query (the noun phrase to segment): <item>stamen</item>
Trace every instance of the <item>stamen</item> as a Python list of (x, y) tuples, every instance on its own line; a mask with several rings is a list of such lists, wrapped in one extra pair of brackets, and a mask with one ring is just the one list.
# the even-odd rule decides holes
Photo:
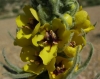
[(35, 60), (30, 60), (31, 63), (35, 62), (33, 61)]
[(52, 46), (54, 44), (58, 44), (58, 39), (56, 35), (53, 31), (54, 30), (48, 30), (50, 31), (46, 31), (45, 36), (43, 40), (43, 43), (46, 44), (50, 44)]
[(22, 26), (25, 28), (30, 29), (30, 27), (28, 26)]
[(73, 47), (77, 46), (76, 45), (76, 43), (77, 42), (74, 41), (70, 42), (70, 46)]
[(62, 73), (66, 70), (65, 65), (61, 62), (60, 62), (57, 64), (56, 62), (55, 66), (56, 68), (53, 72), (53, 74), (57, 75)]
[(56, 39), (57, 38), (55, 33), (51, 30), (50, 29), (50, 33), (53, 39)]

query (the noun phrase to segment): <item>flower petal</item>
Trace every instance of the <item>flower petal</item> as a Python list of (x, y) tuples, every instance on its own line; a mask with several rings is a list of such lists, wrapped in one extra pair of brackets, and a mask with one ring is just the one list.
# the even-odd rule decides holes
[(37, 21), (39, 21), (39, 18), (37, 12), (32, 8), (30, 8), (30, 10), (32, 14)]
[(67, 59), (59, 56), (57, 56), (56, 61), (56, 63), (61, 63), (62, 61), (62, 65), (64, 65), (66, 69), (63, 73), (58, 73), (60, 74), (56, 75), (52, 72), (48, 72), (49, 74), (50, 79), (60, 79), (64, 77), (70, 68), (73, 64), (73, 61)]
[(40, 27), (40, 23), (38, 23), (35, 27), (32, 33), (32, 37), (33, 36), (38, 32)]
[(49, 71), (47, 72), (51, 72), (55, 70), (55, 66), (56, 58), (53, 58), (48, 65), (45, 65), (47, 70)]
[(32, 60), (36, 59), (35, 58), (35, 54), (39, 51), (36, 50), (36, 48), (30, 46), (28, 47), (23, 47), (20, 54), (21, 60), (25, 62)]
[(89, 28), (84, 29), (84, 30), (86, 33), (94, 29), (95, 27), (91, 25)]
[(64, 31), (64, 32), (61, 37), (60, 35), (59, 38), (61, 41), (59, 41), (58, 46), (60, 48), (62, 48), (67, 42), (68, 44), (68, 42), (70, 38), (71, 32), (68, 30)]
[(80, 34), (77, 30), (73, 30), (74, 34), (72, 40), (73, 41), (77, 42), (76, 43), (76, 45), (86, 45), (86, 41), (84, 37), (81, 35)]
[[(65, 54), (69, 57), (75, 57), (76, 56), (77, 48), (79, 46), (73, 47), (69, 46), (65, 46), (64, 51)], [(80, 51), (82, 48), (82, 46), (80, 44), (79, 47)]]
[(88, 13), (86, 11), (82, 10), (80, 11), (78, 11), (75, 16), (75, 19), (76, 25), (83, 23), (87, 18), (88, 17)]
[(63, 35), (62, 34), (65, 30), (66, 28), (64, 24), (60, 22), (62, 21), (59, 19), (54, 19), (52, 22), (52, 29), (53, 31), (57, 31), (58, 36), (59, 35)]
[(41, 71), (45, 70), (44, 69), (44, 65), (40, 64), (42, 65), (36, 65), (35, 63), (32, 63), (25, 65), (23, 69), (25, 70), (23, 71), (34, 73), (38, 75), (42, 72)]
[(23, 10), (28, 17), (31, 18), (33, 16), (30, 11), (30, 7), (31, 9), (32, 7), (28, 5), (25, 5), (23, 9)]
[(76, 54), (77, 48), (76, 47), (74, 48), (70, 46), (66, 46), (66, 48), (64, 50), (65, 54), (69, 57), (74, 57)]
[(32, 41), (33, 45), (38, 46), (39, 46), (38, 42), (40, 42), (44, 37), (44, 35), (40, 34), (39, 35), (35, 35), (32, 39)]
[(14, 42), (15, 45), (18, 45), (24, 47), (32, 44), (31, 39), (31, 34), (26, 34), (28, 35), (24, 34), (25, 33), (21, 30), (17, 32), (17, 34), (16, 38)]
[(56, 57), (57, 53), (57, 45), (52, 45), (51, 47), (49, 46), (45, 46), (42, 51), (41, 51), (39, 55), (42, 60), (43, 60), (43, 64), (46, 65), (48, 65), (53, 58)]
[(19, 15), (16, 19), (17, 26), (20, 28), (27, 25), (28, 21), (28, 17), (25, 15)]

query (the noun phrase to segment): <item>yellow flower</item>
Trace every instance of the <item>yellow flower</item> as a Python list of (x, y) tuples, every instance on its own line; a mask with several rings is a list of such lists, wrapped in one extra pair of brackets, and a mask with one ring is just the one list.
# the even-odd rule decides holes
[(73, 61), (67, 59), (59, 56), (57, 56), (55, 66), (55, 70), (51, 72), (48, 71), (50, 79), (61, 79), (65, 76), (63, 75), (67, 75), (66, 74), (71, 67), (72, 67), (73, 63)]
[(36, 35), (32, 38), (32, 41), (33, 45), (38, 46), (36, 47), (41, 46), (43, 49), (40, 53), (39, 55), (42, 60), (43, 60), (43, 64), (46, 65), (50, 62), (52, 58), (56, 57), (57, 53), (56, 55), (57, 51), (57, 48), (61, 48), (67, 43), (68, 43), (70, 36), (71, 32), (65, 29), (67, 28), (65, 26), (62, 22), (61, 24), (61, 20), (59, 19), (55, 19), (52, 21), (52, 25), (51, 25), (47, 23), (42, 26), (41, 25), (40, 32), (40, 33)]
[(69, 46), (65, 46), (64, 50), (65, 54), (69, 57), (74, 57), (76, 54), (78, 46), (80, 51), (81, 51), (83, 46), (86, 45), (86, 41), (84, 37), (80, 35), (81, 34), (77, 31), (73, 30), (72, 32), (74, 32), (74, 34), (70, 43)]
[(76, 11), (75, 18), (75, 24), (74, 29), (78, 30), (80, 33), (82, 28), (86, 33), (94, 29), (94, 27), (91, 23), (87, 12), (84, 10), (80, 9), (77, 13)]
[(23, 47), (20, 54), (21, 60), (25, 62), (30, 62), (23, 67), (24, 71), (33, 73), (38, 74), (42, 71), (44, 70), (44, 66), (42, 62), (42, 59), (38, 56), (39, 52), (39, 48), (34, 47), (31, 46), (27, 47)]
[[(28, 64), (26, 64), (23, 68), (24, 71), (34, 73), (38, 75), (44, 70), (47, 69), (48, 71), (52, 71), (56, 68), (55, 67), (54, 65), (56, 60), (55, 59), (54, 57), (51, 61), (50, 61), (48, 65), (44, 65), (42, 60), (39, 56), (39, 54), (40, 48), (30, 46), (28, 47), (23, 47), (20, 54), (21, 60), (24, 62), (28, 62)], [(46, 57), (46, 56), (45, 55), (45, 57)]]
[(38, 16), (36, 11), (30, 6), (26, 6), (23, 8), (23, 12), (24, 10), (25, 14), (20, 15), (16, 18), (16, 22), (19, 30), (17, 33), (17, 34), (14, 44), (17, 45), (24, 47), (28, 45), (31, 45), (29, 44), (31, 43), (28, 44), (28, 43), (30, 40), (31, 36), (34, 36), (38, 31), (40, 27), (39, 17)]

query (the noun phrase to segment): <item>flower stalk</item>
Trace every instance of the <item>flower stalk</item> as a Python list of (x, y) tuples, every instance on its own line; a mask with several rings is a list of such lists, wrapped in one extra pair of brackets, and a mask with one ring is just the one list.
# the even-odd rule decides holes
[(79, 8), (79, 4), (77, 0), (31, 0), (31, 5), (27, 5), (23, 8), (24, 14), (19, 15), (16, 19), (17, 29), (18, 29), (16, 32), (16, 38), (14, 38), (14, 44), (15, 46), (19, 46), (22, 48), (20, 53), (20, 57), (22, 61), (28, 63), (21, 68), (20, 68), (11, 64), (5, 55), (4, 51), (2, 52), (3, 54), (4, 59), (8, 66), (6, 67), (11, 71), (9, 71), (6, 69), (4, 64), (2, 62), (1, 65), (8, 71), (6, 74), (13, 78), (15, 78), (22, 79), (20, 78), (29, 79), (62, 79), (60, 78), (67, 79), (75, 79), (86, 67), (89, 63), (93, 53), (93, 48), (92, 44), (89, 43), (90, 49), (89, 55), (86, 60), (83, 64), (80, 64), (81, 58), (80, 54), (81, 52), (88, 42), (86, 41), (86, 37), (85, 37), (87, 33), (94, 29), (94, 26), (90, 21), (88, 14), (85, 10), (83, 10), (81, 6)]

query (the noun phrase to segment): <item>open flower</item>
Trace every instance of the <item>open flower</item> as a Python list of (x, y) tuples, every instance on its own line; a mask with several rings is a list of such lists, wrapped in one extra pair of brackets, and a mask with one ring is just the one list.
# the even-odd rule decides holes
[(28, 64), (26, 64), (23, 68), (24, 71), (34, 73), (38, 75), (42, 72), (42, 71), (47, 69), (48, 71), (52, 71), (56, 68), (55, 67), (54, 65), (56, 60), (55, 59), (54, 57), (51, 61), (50, 61), (48, 65), (44, 65), (41, 58), (40, 59), (39, 54), (40, 48), (29, 46), (27, 47), (23, 47), (20, 54), (21, 60), (24, 62), (28, 62)]
[(77, 54), (76, 53), (79, 46), (79, 50), (82, 50), (83, 46), (87, 45), (86, 44), (86, 41), (84, 37), (81, 35), (80, 34), (77, 30), (72, 30), (72, 31), (74, 34), (71, 41), (70, 40), (69, 46), (65, 46), (64, 50), (65, 54), (69, 57), (73, 57)]
[(24, 71), (33, 73), (38, 74), (42, 71), (44, 70), (44, 66), (42, 62), (42, 59), (38, 56), (39, 50), (39, 48), (28, 46), (30, 47), (23, 47), (20, 54), (21, 60), (25, 62), (30, 62), (23, 67)]
[(40, 26), (39, 18), (36, 11), (30, 6), (25, 6), (23, 9), (23, 11), (26, 13), (22, 15), (20, 15), (16, 18), (16, 22), (19, 30), (17, 33), (17, 34), (14, 44), (17, 45), (24, 47), (30, 45), (30, 43), (28, 43), (30, 40), (31, 36), (33, 36), (37, 33)]
[(50, 79), (60, 79), (64, 77), (68, 71), (72, 66), (73, 65), (73, 61), (66, 59), (68, 58), (62, 58), (64, 57), (57, 56), (55, 66), (55, 70), (51, 72), (48, 71)]
[(76, 11), (75, 18), (75, 24), (74, 29), (79, 30), (77, 31), (81, 32), (81, 29), (85, 30), (83, 31), (87, 33), (88, 32), (94, 29), (94, 27), (91, 23), (87, 12), (81, 8), (80, 9), (77, 13)]
[(39, 57), (43, 60), (43, 64), (46, 65), (55, 57), (56, 57), (57, 53), (57, 49), (60, 48), (61, 48), (67, 43), (68, 43), (70, 36), (71, 32), (67, 30), (66, 29), (65, 25), (62, 23), (60, 19), (55, 19), (52, 21), (52, 25), (51, 25), (47, 23), (42, 26), (41, 26), (39, 34), (35, 35), (32, 39), (32, 41), (33, 45), (38, 46), (36, 47), (40, 46), (44, 49), (40, 52)]

